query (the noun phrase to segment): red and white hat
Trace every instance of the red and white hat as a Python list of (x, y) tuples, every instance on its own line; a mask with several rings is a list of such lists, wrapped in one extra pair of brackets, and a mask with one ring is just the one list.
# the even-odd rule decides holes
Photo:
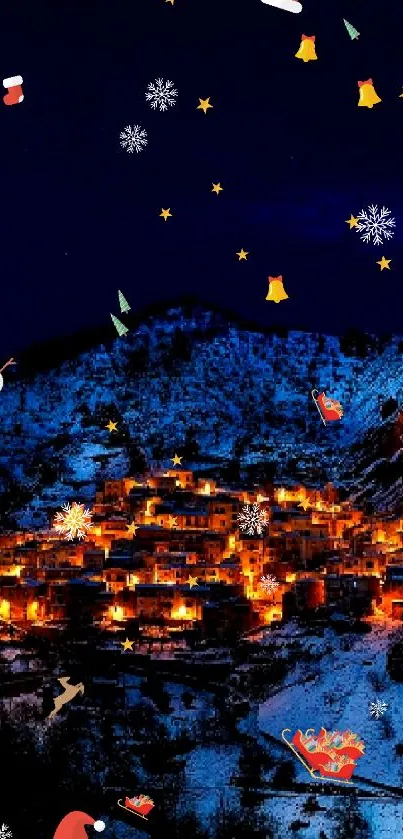
[(105, 829), (105, 823), (100, 820), (95, 820), (87, 814), (81, 811), (72, 811), (63, 818), (56, 830), (53, 839), (89, 839), (84, 828), (88, 825), (94, 827), (94, 831), (101, 832)]

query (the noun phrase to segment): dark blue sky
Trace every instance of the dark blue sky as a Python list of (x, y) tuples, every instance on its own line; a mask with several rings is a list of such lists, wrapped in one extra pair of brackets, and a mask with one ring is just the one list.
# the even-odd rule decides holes
[[(305, 0), (302, 14), (293, 15), (252, 0), (176, 0), (174, 5), (158, 0), (107, 3), (103, 0), (35, 2), (3, 5), (0, 20), (2, 78), (20, 73), (24, 79), (24, 103), (10, 108), (0, 103), (0, 142), (3, 165), (0, 199), (2, 250), (2, 315), (0, 351), (7, 358), (33, 343), (110, 322), (109, 311), (119, 315), (116, 289), (121, 288), (135, 312), (154, 302), (192, 295), (230, 308), (265, 325), (275, 323), (337, 333), (353, 325), (363, 329), (403, 333), (402, 206), (403, 62), (401, 44), (403, 13), (402, 4), (339, 0)], [(366, 245), (343, 221), (370, 203), (388, 206), (397, 222), (395, 237), (385, 246)], [(145, 101), (146, 86), (158, 77), (172, 80), (179, 93), (177, 106), (164, 113), (153, 111)], [(119, 133), (128, 124), (139, 124), (147, 130), (149, 143), (143, 153), (128, 155), (119, 145)], [(372, 109), (358, 108), (358, 81), (372, 77), (382, 103)], [(265, 302), (268, 275), (282, 274), (290, 300), (278, 305)], [(306, 64), (294, 58), (302, 34), (315, 34), (318, 60)], [(346, 17), (362, 33), (358, 41), (350, 41), (341, 18)], [(209, 97), (214, 109), (205, 114), (196, 109), (199, 98)], [(391, 271), (380, 272), (376, 259), (392, 258)], [(162, 207), (170, 207), (174, 217), (165, 222), (158, 216)], [(234, 253), (243, 247), (251, 254), (240, 263)], [(210, 192), (212, 181), (225, 187), (218, 197)]]

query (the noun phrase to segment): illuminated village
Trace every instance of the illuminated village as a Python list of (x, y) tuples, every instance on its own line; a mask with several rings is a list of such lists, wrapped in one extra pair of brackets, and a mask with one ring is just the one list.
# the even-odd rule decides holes
[[(0, 536), (0, 615), (3, 633), (8, 627), (27, 628), (33, 633), (50, 637), (63, 629), (72, 613), (79, 611), (89, 624), (113, 631), (124, 630), (128, 621), (137, 621), (139, 634), (151, 638), (173, 638), (183, 631), (196, 630), (205, 638), (223, 638), (228, 630), (240, 633), (308, 613), (327, 619), (334, 612), (390, 621), (403, 617), (403, 519), (379, 514), (369, 517), (346, 501), (341, 503), (331, 483), (321, 490), (306, 490), (303, 486), (274, 488), (269, 497), (261, 490), (249, 491), (218, 486), (213, 480), (197, 478), (183, 467), (165, 471), (160, 470), (136, 480), (128, 478), (106, 482), (91, 507), (92, 527), (84, 540), (62, 541), (50, 521), (48, 531), (7, 533)], [(245, 506), (256, 503), (267, 515), (267, 526), (253, 536), (241, 530), (238, 517)], [(271, 575), (277, 584), (268, 592), (260, 580)]]
[[(0, 534), (0, 669), (3, 676), (2, 739), (13, 744), (13, 768), (6, 796), (13, 802), (15, 771), (25, 786), (34, 771), (40, 788), (54, 784), (48, 833), (59, 818), (58, 795), (66, 796), (73, 780), (78, 807), (82, 788), (93, 784), (93, 810), (125, 839), (133, 817), (117, 804), (124, 796), (142, 791), (153, 799), (160, 834), (179, 838), (191, 834), (206, 839), (203, 827), (207, 808), (221, 839), (254, 835), (276, 838), (312, 823), (320, 839), (354, 834), (330, 831), (362, 809), (356, 793), (337, 809), (337, 792), (331, 778), (314, 779), (294, 756), (281, 732), (320, 728), (354, 732), (366, 746), (360, 761), (357, 795), (401, 793), (400, 703), (393, 699), (401, 685), (403, 652), (400, 637), (403, 608), (403, 519), (377, 513), (371, 517), (342, 499), (332, 484), (315, 490), (304, 487), (226, 485), (177, 465), (103, 483), (89, 507), (91, 526), (84, 538), (70, 540), (56, 529), (67, 504), (49, 507), (49, 529)], [(68, 678), (73, 686), (85, 690), (50, 719)], [(275, 832), (258, 831), (257, 802), (277, 824)], [(371, 799), (380, 819), (394, 818), (402, 798), (397, 797), (391, 817), (382, 797)], [(244, 516), (254, 507), (260, 517), (254, 533), (247, 533)], [(380, 700), (386, 716), (374, 721), (367, 708)], [(226, 801), (240, 809), (233, 818), (243, 826), (241, 835), (229, 819)], [(28, 817), (12, 803), (10, 824)], [(64, 770), (66, 751), (76, 756), (75, 769)], [(41, 798), (35, 795), (35, 819), (41, 819)], [(33, 756), (33, 764), (18, 758), (23, 749)], [(317, 794), (323, 804), (311, 812)], [(26, 740), (19, 742), (22, 719)], [(53, 763), (47, 762), (47, 748), (52, 749)], [(290, 789), (295, 801), (290, 811)]]

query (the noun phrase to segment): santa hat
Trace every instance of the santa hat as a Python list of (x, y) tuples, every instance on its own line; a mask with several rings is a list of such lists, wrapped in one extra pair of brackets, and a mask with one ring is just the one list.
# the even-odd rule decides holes
[(89, 839), (84, 828), (88, 825), (93, 826), (95, 831), (100, 832), (104, 830), (105, 826), (104, 822), (99, 820), (95, 820), (87, 814), (81, 811), (72, 811), (63, 818), (56, 830), (53, 839)]

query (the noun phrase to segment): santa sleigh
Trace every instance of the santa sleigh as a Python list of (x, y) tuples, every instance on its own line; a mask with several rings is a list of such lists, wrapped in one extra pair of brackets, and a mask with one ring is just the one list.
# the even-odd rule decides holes
[(129, 812), (137, 815), (142, 818), (147, 820), (148, 815), (155, 806), (153, 800), (146, 795), (141, 794), (138, 796), (134, 796), (132, 799), (126, 796), (123, 804), (123, 799), (119, 799), (117, 803), (122, 808)]
[(287, 745), (309, 773), (313, 779), (328, 779), (338, 783), (347, 784), (354, 783), (351, 779), (356, 766), (356, 760), (363, 756), (365, 747), (359, 736), (349, 731), (343, 733), (338, 731), (329, 733), (322, 727), (317, 737), (312, 729), (307, 730), (305, 736), (299, 729), (290, 740), (284, 735), (291, 734), (291, 729), (283, 729), (282, 738)]
[(326, 396), (325, 392), (320, 393), (316, 390), (312, 390), (311, 394), (325, 427), (329, 421), (330, 422), (340, 420), (343, 415), (343, 411), (341, 403)]

